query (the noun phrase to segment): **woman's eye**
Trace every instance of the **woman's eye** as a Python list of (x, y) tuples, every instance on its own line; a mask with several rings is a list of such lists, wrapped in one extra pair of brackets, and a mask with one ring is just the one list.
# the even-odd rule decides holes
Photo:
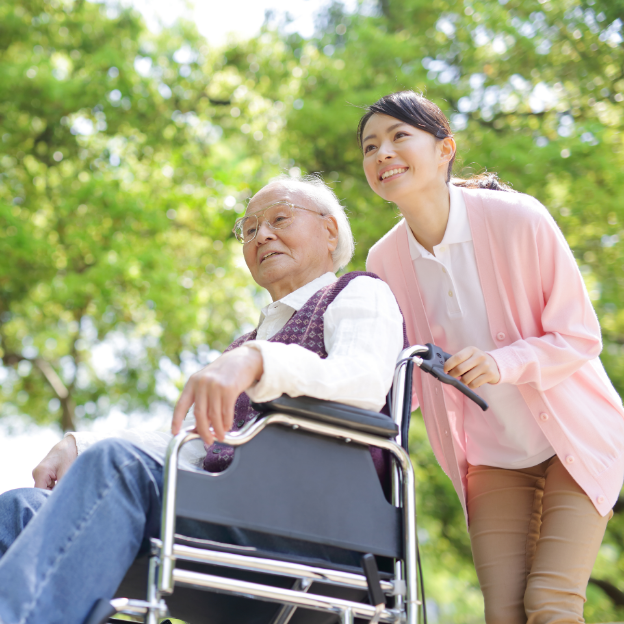
[(396, 139), (401, 138), (407, 136), (408, 136), (408, 134), (400, 131), (396, 133), (395, 138)]
[(365, 145), (364, 152), (365, 154), (374, 149), (374, 145), (370, 144), (366, 146)]

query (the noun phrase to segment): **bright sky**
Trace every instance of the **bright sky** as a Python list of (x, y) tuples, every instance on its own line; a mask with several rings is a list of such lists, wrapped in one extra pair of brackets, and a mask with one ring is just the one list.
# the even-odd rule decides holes
[[(288, 12), (294, 20), (288, 30), (300, 32), (304, 36), (312, 36), (314, 29), (314, 15), (327, 5), (330, 0), (232, 0), (228, 1), (198, 0), (193, 4), (184, 0), (126, 0), (142, 12), (150, 29), (157, 29), (160, 21), (165, 25), (171, 24), (177, 17), (185, 16), (195, 21), (199, 30), (207, 39), (210, 44), (217, 46), (224, 43), (230, 33), (242, 38), (253, 36), (258, 32), (263, 23), (266, 11), (272, 9), (280, 13)], [(0, 422), (0, 493), (13, 488), (33, 486), (31, 471), (54, 444), (61, 439), (61, 432), (57, 428), (39, 427), (18, 422), (5, 422)], [(155, 428), (163, 424), (163, 415), (138, 421), (136, 416), (130, 419), (120, 413), (113, 413), (109, 418), (98, 421), (95, 426), (99, 430), (110, 430), (137, 425), (143, 428)], [(358, 0), (345, 0), (344, 5), (352, 11)]]
[[(298, 32), (304, 36), (311, 36), (314, 31), (314, 15), (329, 4), (329, 0), (237, 0), (221, 2), (214, 0), (198, 0), (188, 3), (183, 0), (127, 0), (142, 12), (150, 28), (157, 28), (158, 20), (170, 25), (178, 16), (187, 16), (194, 20), (199, 30), (207, 39), (210, 44), (219, 45), (225, 42), (228, 34), (232, 33), (242, 37), (251, 37), (258, 32), (263, 22), (266, 10), (274, 10), (279, 13), (288, 12), (294, 21), (289, 25), (289, 30)], [(342, 0), (347, 10), (354, 10), (358, 0)]]

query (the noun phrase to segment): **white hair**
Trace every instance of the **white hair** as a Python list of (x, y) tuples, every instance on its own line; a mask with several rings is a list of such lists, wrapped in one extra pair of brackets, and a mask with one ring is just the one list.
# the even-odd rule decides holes
[(300, 189), (308, 192), (325, 211), (336, 219), (338, 230), (338, 243), (332, 255), (334, 273), (344, 268), (350, 261), (354, 253), (355, 242), (345, 210), (332, 188), (327, 185), (319, 174), (312, 174), (299, 177), (293, 177), (282, 174), (271, 179), (267, 186), (276, 183), (289, 189)]

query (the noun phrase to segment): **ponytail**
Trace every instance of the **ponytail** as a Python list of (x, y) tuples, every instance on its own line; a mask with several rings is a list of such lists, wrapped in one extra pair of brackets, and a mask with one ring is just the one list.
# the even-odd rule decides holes
[(455, 186), (470, 189), (485, 189), (510, 192), (518, 192), (510, 186), (500, 180), (495, 172), (487, 172), (475, 175), (467, 179), (457, 178), (451, 178), (450, 183)]

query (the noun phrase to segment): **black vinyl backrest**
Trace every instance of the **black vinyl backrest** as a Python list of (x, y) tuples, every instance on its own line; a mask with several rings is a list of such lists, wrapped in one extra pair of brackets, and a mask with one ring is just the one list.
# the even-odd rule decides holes
[(402, 532), (400, 511), (385, 499), (368, 447), (272, 424), (247, 443), (236, 449), (233, 463), (220, 474), (179, 471), (176, 515), (206, 522), (251, 530), (393, 558), (402, 558), (401, 536)]

